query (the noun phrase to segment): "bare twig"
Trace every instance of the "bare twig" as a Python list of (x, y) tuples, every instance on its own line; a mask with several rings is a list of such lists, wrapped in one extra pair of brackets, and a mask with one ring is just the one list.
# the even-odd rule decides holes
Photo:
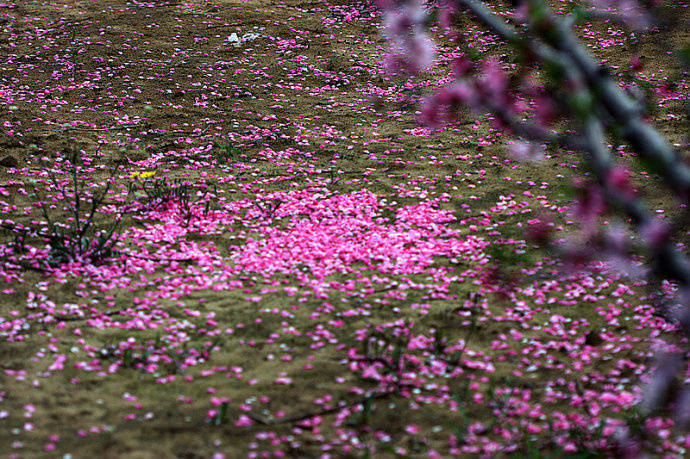
[(135, 127), (142, 127), (136, 124), (131, 125), (121, 126), (113, 126), (101, 128), (88, 128), (70, 127), (66, 127), (61, 130), (65, 131), (71, 131), (94, 132), (111, 131), (131, 129)]
[(289, 423), (293, 423), (320, 416), (334, 413), (368, 402), (366, 401), (384, 398), (396, 393), (397, 390), (392, 389), (384, 392), (378, 392), (372, 393), (349, 402), (341, 402), (334, 406), (329, 407), (325, 407), (321, 409), (280, 418), (266, 418), (260, 415), (250, 412), (246, 415), (254, 421), (264, 425), (272, 425)]
[(117, 315), (130, 309), (131, 308), (124, 308), (118, 310), (110, 311), (100, 314), (96, 315), (92, 315), (88, 317), (74, 316), (52, 316), (57, 320), (66, 322), (71, 321), (79, 321), (88, 320), (100, 316), (104, 316), (111, 317)]
[[(3, 259), (1, 260), (5, 264), (4, 268), (16, 270), (20, 269), (29, 270), (37, 272), (44, 274), (49, 270), (39, 266), (35, 266), (28, 262), (21, 260), (15, 260)], [(13, 266), (7, 266), (9, 265), (15, 265)]]

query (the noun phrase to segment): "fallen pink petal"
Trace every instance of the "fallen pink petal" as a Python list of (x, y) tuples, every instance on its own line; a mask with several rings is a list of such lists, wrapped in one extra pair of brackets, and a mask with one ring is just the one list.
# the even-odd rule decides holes
[[(638, 152), (647, 144), (613, 121), (619, 114), (658, 131), (681, 159), (688, 151), (687, 1), (673, 0), (648, 11), (644, 2), (604, 0), (528, 3), (485, 2), (491, 17), (528, 34), (564, 37), (562, 24), (605, 70), (582, 79), (610, 77), (635, 106), (597, 108), (599, 93), (587, 93), (577, 75), (543, 65), (539, 50), (561, 57), (561, 41), (542, 48), (519, 47), (471, 15), (475, 0), (351, 0), (207, 1), (123, 0), (0, 1), (0, 444), (8, 457), (471, 457), (592, 455), (598, 457), (685, 457), (690, 446), (688, 339), (690, 318), (683, 266), (671, 262), (688, 252), (686, 171), (669, 154), (656, 163)], [(603, 120), (608, 159), (580, 153), (585, 143), (597, 138), (596, 120)], [(583, 134), (567, 128), (569, 122), (592, 128)]]

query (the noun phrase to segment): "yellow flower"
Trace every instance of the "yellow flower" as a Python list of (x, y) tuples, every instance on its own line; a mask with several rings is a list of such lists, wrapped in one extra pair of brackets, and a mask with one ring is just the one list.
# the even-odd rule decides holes
[(146, 172), (133, 172), (129, 175), (130, 179), (146, 179), (155, 176), (155, 171), (150, 171)]

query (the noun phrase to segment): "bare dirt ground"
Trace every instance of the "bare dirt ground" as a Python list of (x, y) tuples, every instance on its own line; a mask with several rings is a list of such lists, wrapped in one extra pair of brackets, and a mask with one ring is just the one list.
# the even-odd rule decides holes
[[(580, 162), (575, 154), (551, 150), (544, 163), (522, 166), (505, 156), (505, 142), (486, 116), (469, 116), (447, 130), (433, 134), (416, 124), (414, 97), (444, 82), (435, 77), (404, 82), (387, 77), (381, 68), (386, 45), (379, 32), (380, 19), (370, 6), (342, 1), (60, 1), (0, 1), (0, 209), (4, 220), (30, 225), (43, 219), (34, 203), (42, 200), (58, 220), (70, 221), (60, 209), (69, 175), (54, 188), (45, 172), (50, 167), (65, 173), (67, 157), (78, 151), (88, 190), (102, 190), (110, 171), (119, 166), (97, 225), (105, 225), (126, 208), (114, 255), (96, 266), (78, 261), (53, 265), (48, 272), (24, 269), (52, 253), (38, 242), (2, 271), (0, 325), (0, 451), (22, 457), (165, 457), (262, 456), (331, 457), (461, 455), (528, 453), (535, 446), (545, 454), (592, 450), (622, 422), (631, 422), (639, 378), (648, 368), (650, 333), (660, 338), (672, 328), (651, 312), (648, 295), (653, 288), (601, 271), (559, 279), (550, 260), (523, 240), (527, 220), (544, 208), (560, 215), (565, 230), (573, 226), (564, 213), (570, 197), (563, 191)], [(687, 145), (687, 85), (665, 39), (653, 34), (636, 38), (645, 69), (640, 75), (656, 93), (655, 125), (677, 146)], [(582, 27), (584, 40), (617, 71), (627, 67), (634, 41), (610, 24)], [(505, 298), (486, 286), (487, 267), (499, 258), (496, 252), (517, 254), (527, 282)], [(649, 426), (656, 452), (683, 455), (688, 442), (662, 414)], [(651, 175), (638, 168), (635, 177), (659, 213), (680, 214)], [(506, 52), (476, 25), (464, 20), (462, 33), (485, 55)], [(187, 205), (178, 197), (154, 201), (147, 186), (175, 187), (184, 180)], [(672, 43), (688, 43), (688, 28), (677, 27), (670, 35)], [(235, 48), (227, 39), (233, 33), (259, 35)], [(670, 10), (687, 25), (687, 5), (675, 3)]]

